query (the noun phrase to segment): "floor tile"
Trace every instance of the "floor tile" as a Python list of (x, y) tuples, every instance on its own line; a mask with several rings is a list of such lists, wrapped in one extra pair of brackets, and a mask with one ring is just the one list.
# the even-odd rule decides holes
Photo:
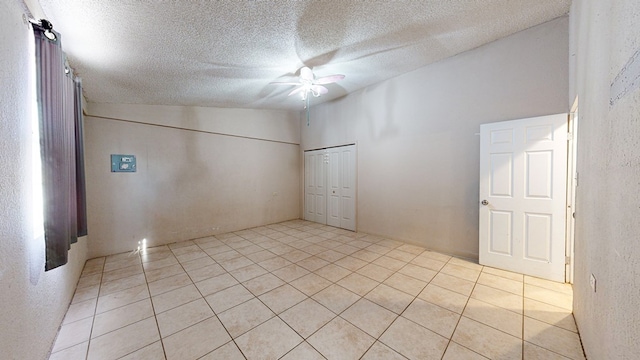
[(245, 360), (245, 358), (240, 351), (234, 342), (231, 341), (211, 352), (199, 359), (200, 360)]
[(484, 266), (482, 272), (498, 276), (512, 280), (516, 281), (523, 282), (524, 278), (525, 277), (521, 274), (516, 273), (504, 270), (494, 268), (486, 266)]
[(286, 282), (289, 282), (301, 277), (310, 273), (311, 272), (297, 264), (291, 264), (276, 270), (272, 272), (276, 276)]
[(436, 271), (423, 267), (413, 264), (409, 263), (397, 272), (404, 275), (410, 276), (418, 280), (425, 282), (430, 282), (437, 273)]
[(440, 271), (446, 264), (446, 262), (439, 261), (425, 256), (419, 256), (415, 258), (409, 263), (411, 263), (437, 272)]
[(268, 271), (273, 271), (288, 265), (292, 264), (293, 263), (281, 257), (277, 256), (263, 261), (258, 263), (258, 265), (259, 265)]
[(141, 285), (104, 296), (99, 297), (96, 310), (96, 314), (111, 310), (149, 297), (149, 293), (147, 285)]
[(154, 270), (145, 270), (145, 276), (148, 283), (163, 279), (169, 277), (185, 273), (184, 270), (180, 264), (175, 264), (166, 267), (162, 267)]
[(88, 300), (98, 297), (99, 293), (100, 284), (90, 286), (86, 287), (77, 289), (76, 290), (72, 299), (71, 304), (74, 304)]
[(161, 337), (164, 338), (215, 315), (207, 303), (204, 299), (199, 299), (180, 306), (157, 315), (157, 322)]
[(442, 273), (457, 277), (465, 280), (475, 282), (479, 278), (480, 270), (469, 269), (469, 268), (453, 264), (450, 262), (445, 265), (440, 271)]
[(245, 255), (248, 258), (254, 262), (257, 263), (276, 257), (277, 255), (267, 250), (262, 250), (260, 251)]
[(148, 284), (150, 294), (153, 296), (176, 289), (193, 283), (187, 274), (179, 274), (156, 281), (152, 282)]
[(336, 282), (343, 278), (352, 273), (350, 270), (344, 268), (334, 264), (330, 264), (323, 267), (313, 272), (316, 274), (332, 282)]
[(247, 258), (243, 256), (236, 257), (236, 258), (220, 261), (217, 262), (228, 272), (254, 264), (254, 262)]
[(134, 275), (107, 282), (103, 281), (100, 287), (100, 296), (108, 295), (109, 294), (141, 285), (145, 285), (147, 284), (145, 276), (142, 272), (138, 274)]
[(547, 289), (567, 295), (573, 295), (572, 284), (563, 283), (547, 280), (525, 275), (524, 278), (524, 283)]
[(364, 360), (406, 360), (407, 358), (380, 342), (376, 341), (365, 354), (361, 359)]
[(228, 333), (216, 317), (211, 318), (185, 329), (162, 340), (163, 342), (167, 360), (193, 360), (198, 359), (216, 349), (231, 340)]
[(443, 357), (442, 360), (486, 360), (487, 358), (464, 347), (452, 341), (447, 348)]
[(325, 358), (319, 353), (310, 345), (306, 342), (302, 342), (292, 350), (285, 355), (279, 360), (324, 360)]
[(526, 317), (524, 319), (524, 340), (528, 342), (552, 351), (572, 359), (584, 359), (581, 342), (579, 337), (576, 333), (553, 326), (537, 320)]
[(485, 267), (477, 263), (477, 261), (468, 259), (453, 257), (449, 260), (449, 262), (447, 263), (451, 264), (468, 268), (473, 270), (477, 270), (480, 271)]
[(88, 341), (78, 344), (52, 354), (51, 355), (48, 360), (84, 360), (86, 359), (89, 342)]
[(477, 283), (480, 284), (498, 289), (513, 293), (519, 296), (523, 296), (523, 288), (524, 290), (523, 282), (509, 279), (495, 275), (490, 274), (486, 273), (481, 273), (478, 279)]
[(296, 264), (302, 267), (309, 271), (314, 271), (319, 269), (329, 264), (329, 262), (318, 257), (312, 256), (298, 262)]
[(524, 346), (523, 359), (526, 360), (567, 360), (571, 358), (569, 358), (553, 352), (544, 348), (535, 345), (528, 342), (524, 342)]
[(512, 293), (485, 286), (480, 284), (477, 284), (474, 289), (471, 297), (502, 308), (521, 314), (523, 313), (523, 298)]
[(306, 299), (307, 296), (289, 284), (285, 284), (266, 293), (260, 296), (259, 299), (273, 311), (274, 313), (279, 314), (289, 308)]
[(525, 283), (524, 288), (524, 297), (535, 300), (555, 306), (563, 308), (568, 310), (572, 310), (573, 300), (571, 295), (555, 291)]
[(372, 263), (383, 267), (393, 271), (398, 271), (408, 263), (406, 261), (402, 261), (385, 255), (373, 261)]
[(131, 276), (143, 273), (143, 268), (141, 263), (136, 263), (136, 264), (128, 267), (103, 273), (102, 280), (103, 284), (105, 282), (112, 281)]
[(254, 298), (254, 295), (243, 286), (238, 284), (210, 295), (205, 298), (207, 302), (216, 314), (221, 313), (244, 302)]
[(312, 298), (336, 314), (340, 314), (346, 309), (361, 298), (360, 296), (338, 285), (333, 284), (319, 292), (315, 294)]
[(376, 281), (362, 275), (355, 273), (353, 273), (338, 281), (337, 284), (361, 296), (363, 296), (380, 284), (380, 283)]
[(153, 305), (155, 313), (158, 314), (189, 302), (202, 298), (202, 296), (195, 285), (191, 284), (186, 286), (152, 297)]
[(191, 279), (194, 283), (198, 282), (226, 273), (226, 272), (219, 264), (215, 263), (205, 265), (200, 267), (187, 269), (187, 273)]
[(414, 297), (386, 285), (382, 284), (368, 293), (365, 298), (374, 302), (398, 314), (402, 313), (407, 306), (413, 301)]
[(418, 298), (447, 309), (461, 314), (463, 311), (469, 298), (466, 296), (438, 286), (437, 285), (429, 284), (425, 288), (418, 296)]
[(195, 283), (196, 286), (203, 296), (207, 296), (216, 292), (238, 284), (238, 281), (233, 278), (232, 276), (226, 273)]
[(366, 262), (370, 262), (375, 260), (381, 256), (382, 255), (375, 252), (364, 249), (362, 249), (350, 255), (353, 257), (357, 258)]
[(392, 258), (402, 261), (406, 263), (414, 259), (417, 255), (403, 251), (398, 248), (397, 248), (393, 250), (384, 255)]
[(375, 264), (368, 264), (358, 270), (357, 269), (357, 273), (377, 281), (382, 282), (395, 273), (393, 271)]
[(469, 349), (491, 359), (506, 359), (504, 360), (519, 359), (522, 357), (522, 340), (488, 326), (462, 316), (453, 336), (452, 340)]
[(394, 323), (386, 330), (379, 340), (386, 345), (410, 359), (440, 359), (444, 353), (447, 346), (448, 340), (441, 336), (402, 317), (398, 317)]
[(157, 341), (145, 347), (127, 355), (119, 359), (121, 360), (164, 360), (165, 358), (164, 350), (161, 342)]
[(450, 275), (440, 272), (434, 277), (430, 283), (441, 287), (461, 294), (467, 296), (469, 296), (473, 290), (475, 283), (471, 281), (469, 281)]
[(570, 331), (577, 332), (577, 329), (574, 317), (571, 311), (563, 308), (558, 307), (527, 298), (524, 298), (524, 315)]
[(154, 318), (149, 318), (111, 332), (91, 340), (88, 353), (88, 359), (95, 360), (117, 359), (147, 346), (160, 340), (157, 326)]
[(360, 299), (340, 315), (343, 318), (375, 338), (379, 337), (397, 317), (398, 315), (366, 299)]
[(463, 313), (463, 315), (476, 321), (492, 327), (516, 337), (522, 338), (523, 320), (522, 314), (517, 313), (473, 298), (470, 298)]
[(311, 273), (306, 275), (291, 282), (290, 284), (308, 296), (311, 296), (329, 286), (333, 283), (317, 275)]
[(64, 325), (60, 329), (53, 347), (52, 352), (56, 352), (85, 342), (89, 340), (93, 321), (93, 318), (87, 318)]
[(242, 284), (256, 296), (258, 296), (285, 284), (285, 282), (280, 279), (272, 274), (268, 273), (263, 275), (247, 281)]
[(362, 260), (350, 256), (346, 256), (334, 262), (337, 265), (352, 271), (356, 271), (361, 268), (368, 264), (368, 263)]
[(450, 338), (457, 324), (461, 315), (420, 299), (415, 299), (402, 314), (403, 317), (416, 323), (446, 338)]
[(154, 316), (153, 308), (150, 300), (148, 298), (137, 302), (102, 313), (95, 316), (91, 336), (93, 338), (100, 336), (123, 327)]
[(189, 273), (195, 270), (197, 270), (204, 267), (209, 266), (216, 264), (216, 262), (210, 257), (205, 254), (205, 256), (186, 262), (181, 262), (181, 264), (185, 271)]
[(93, 298), (85, 301), (75, 303), (70, 305), (65, 316), (63, 320), (63, 325), (83, 319), (94, 316), (97, 302), (97, 298)]
[(265, 269), (256, 264), (251, 264), (251, 265), (230, 271), (230, 273), (234, 278), (240, 282), (244, 282), (250, 280), (259, 276), (268, 273)]
[(333, 319), (336, 315), (332, 312), (312, 299), (309, 298), (290, 308), (279, 315), (279, 317), (283, 320), (301, 336), (304, 338), (308, 337), (320, 328)]
[(433, 251), (426, 251), (422, 253), (421, 252), (420, 256), (432, 259), (443, 262), (448, 262), (452, 257), (448, 255), (441, 254), (437, 252)]
[(364, 332), (340, 317), (336, 317), (330, 322), (310, 337), (307, 341), (324, 356), (328, 359), (343, 359), (347, 360), (354, 359), (359, 359), (376, 340)]
[(418, 280), (412, 277), (402, 274), (398, 272), (394, 274), (382, 283), (402, 291), (408, 294), (413, 296), (417, 296), (426, 286), (428, 282)]
[(272, 311), (257, 299), (253, 299), (246, 302), (219, 314), (218, 317), (231, 336), (236, 337), (266, 321), (275, 315)]
[(329, 250), (316, 254), (316, 256), (325, 260), (329, 262), (334, 262), (343, 258), (347, 256), (346, 255), (332, 250)]

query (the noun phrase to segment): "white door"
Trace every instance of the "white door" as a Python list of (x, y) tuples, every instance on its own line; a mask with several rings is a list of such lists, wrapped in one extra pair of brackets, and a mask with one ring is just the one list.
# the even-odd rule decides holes
[(313, 221), (323, 224), (327, 224), (326, 209), (326, 165), (327, 161), (325, 152), (322, 150), (305, 152), (305, 220)]
[(565, 281), (565, 221), (567, 158), (567, 113), (481, 125), (480, 174), (480, 194), (479, 259), (481, 264), (561, 282)]
[(355, 145), (350, 145), (305, 152), (305, 219), (354, 231), (356, 228), (355, 219), (356, 156)]

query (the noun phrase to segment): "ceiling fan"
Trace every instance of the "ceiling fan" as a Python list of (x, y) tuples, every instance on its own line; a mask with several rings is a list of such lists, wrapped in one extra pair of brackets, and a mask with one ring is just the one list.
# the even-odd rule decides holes
[(345, 75), (338, 74), (317, 78), (309, 67), (304, 67), (300, 69), (299, 82), (271, 82), (271, 84), (282, 85), (293, 85), (298, 86), (287, 95), (290, 96), (296, 94), (301, 94), (302, 100), (306, 101), (305, 106), (308, 106), (308, 102), (309, 94), (315, 97), (328, 93), (328, 89), (324, 85), (337, 82), (338, 81), (344, 79)]

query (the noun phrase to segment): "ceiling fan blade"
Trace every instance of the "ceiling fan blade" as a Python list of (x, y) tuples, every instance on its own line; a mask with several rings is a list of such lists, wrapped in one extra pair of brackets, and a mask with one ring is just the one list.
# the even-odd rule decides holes
[(333, 75), (332, 75), (319, 78), (314, 81), (314, 84), (325, 84), (334, 83), (343, 79), (344, 79), (345, 75), (337, 74)]
[(307, 67), (304, 67), (300, 69), (300, 76), (301, 80), (305, 80), (310, 81), (310, 82), (314, 80), (314, 75), (311, 69)]
[(291, 91), (288, 95), (289, 96), (291, 96), (298, 93), (305, 91), (307, 89), (303, 86), (300, 86)]
[(328, 93), (328, 89), (325, 87), (321, 85), (312, 85), (310, 88), (313, 95), (317, 97), (318, 96)]
[(300, 83), (298, 82), (271, 82), (268, 84), (283, 85), (300, 85)]

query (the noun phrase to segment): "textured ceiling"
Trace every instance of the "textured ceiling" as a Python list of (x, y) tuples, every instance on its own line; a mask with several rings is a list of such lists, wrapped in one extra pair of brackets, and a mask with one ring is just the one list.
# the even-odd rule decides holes
[(270, 85), (272, 81), (292, 81), (299, 68), (305, 65), (312, 68), (318, 77), (339, 73), (347, 76), (337, 84), (327, 85), (330, 93), (311, 100), (312, 104), (327, 101), (550, 20), (568, 13), (571, 0), (394, 0), (374, 1), (352, 0), (291, 0), (287, 1), (245, 0), (192, 1), (92, 0), (40, 0), (41, 6), (56, 30), (62, 34), (63, 45), (72, 66), (82, 78), (86, 98), (92, 102), (260, 108), (302, 109), (299, 97), (288, 98), (289, 87)]

